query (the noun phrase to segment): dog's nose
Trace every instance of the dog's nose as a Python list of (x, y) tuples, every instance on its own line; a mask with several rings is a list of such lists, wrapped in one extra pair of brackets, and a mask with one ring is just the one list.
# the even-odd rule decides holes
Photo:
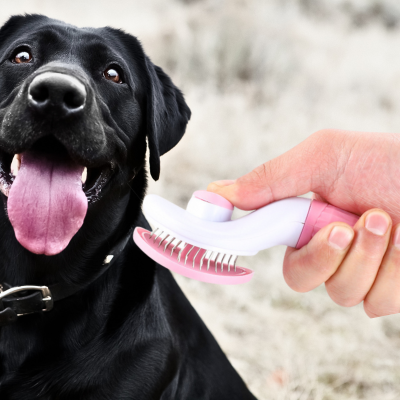
[(47, 112), (62, 117), (64, 117), (81, 112), (85, 105), (87, 92), (84, 85), (79, 80), (72, 76), (66, 74), (53, 72), (45, 72), (35, 77), (28, 87), (28, 100), (31, 106), (38, 111)]

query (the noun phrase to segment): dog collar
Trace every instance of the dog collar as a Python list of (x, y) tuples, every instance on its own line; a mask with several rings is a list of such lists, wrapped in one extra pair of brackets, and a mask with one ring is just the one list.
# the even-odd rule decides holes
[(49, 286), (37, 286), (29, 285), (12, 287), (6, 283), (0, 285), (0, 327), (11, 324), (16, 321), (18, 317), (34, 313), (46, 312), (52, 310), (55, 301), (61, 300), (74, 294), (91, 284), (107, 271), (123, 251), (132, 235), (134, 227), (131, 227), (127, 235), (120, 239), (117, 243), (106, 256), (97, 274), (88, 281), (78, 284), (57, 283)]

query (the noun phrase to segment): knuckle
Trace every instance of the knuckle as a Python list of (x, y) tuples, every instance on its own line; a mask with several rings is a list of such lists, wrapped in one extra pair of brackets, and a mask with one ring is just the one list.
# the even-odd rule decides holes
[(290, 288), (296, 292), (300, 293), (304, 293), (309, 291), (307, 283), (307, 278), (305, 275), (305, 270), (302, 265), (301, 261), (294, 262), (290, 262), (285, 258), (283, 265), (283, 276), (286, 283)]
[(378, 236), (373, 233), (368, 231), (366, 228), (363, 228), (357, 232), (351, 251), (354, 257), (359, 260), (367, 264), (372, 264), (381, 263), (384, 256), (389, 245), (389, 239), (388, 235)]
[(314, 237), (313, 248), (311, 249), (307, 245), (307, 258), (304, 260), (306, 265), (303, 266), (321, 273), (326, 273), (336, 268), (338, 252), (333, 248), (326, 243), (326, 240), (317, 240), (321, 237)]
[(334, 268), (329, 260), (326, 259), (323, 252), (313, 249), (306, 245), (302, 250), (301, 256), (298, 252), (297, 257), (291, 258), (285, 257), (283, 264), (283, 276), (285, 281), (292, 290), (302, 293), (310, 291), (330, 277)]
[(263, 186), (268, 182), (267, 163), (266, 163), (259, 166), (252, 170), (250, 174), (251, 180), (255, 183)]
[(339, 298), (333, 299), (334, 302), (340, 306), (348, 308), (353, 307), (361, 303), (362, 299), (358, 299), (353, 297), (343, 297)]
[(371, 318), (376, 318), (385, 315), (385, 313), (382, 313), (381, 310), (380, 310), (372, 305), (368, 302), (364, 301), (364, 310), (368, 317)]
[(363, 243), (356, 246), (352, 249), (353, 255), (357, 260), (363, 260), (364, 265), (373, 265), (377, 264), (380, 265), (386, 249), (382, 249), (382, 246), (378, 246), (374, 244)]
[(396, 308), (395, 306), (381, 303), (382, 304), (376, 303), (370, 302), (370, 301), (366, 299), (363, 304), (364, 310), (368, 317), (370, 318), (374, 318), (395, 314), (400, 313), (400, 309)]
[(334, 302), (337, 304), (343, 307), (344, 307), (348, 308), (353, 307), (361, 303), (362, 299), (358, 299), (350, 297), (346, 298), (342, 298)]
[(289, 288), (298, 293), (305, 293), (309, 291), (308, 289), (301, 284), (295, 279), (291, 278), (293, 277), (287, 277), (286, 275), (285, 280), (286, 284), (290, 287)]
[(392, 244), (390, 244), (390, 248), (389, 248), (387, 253), (387, 257), (382, 263), (388, 272), (396, 276), (400, 273), (400, 249), (398, 245)]
[(268, 161), (252, 170), (251, 172), (237, 180), (239, 184), (240, 188), (240, 192), (239, 197), (245, 199), (247, 195), (249, 190), (252, 192), (260, 190), (267, 193), (265, 198), (270, 198), (270, 202), (274, 200), (274, 195), (271, 183), (274, 179), (278, 170), (277, 164), (276, 162)]
[(284, 264), (283, 272), (283, 276), (286, 283), (290, 288), (296, 292), (303, 293), (307, 291), (303, 286), (302, 284), (302, 280), (298, 273), (296, 273), (297, 268), (290, 265), (286, 264), (286, 267)]
[(279, 160), (275, 159), (266, 162), (254, 168), (248, 175), (244, 176), (253, 183), (253, 184), (264, 187), (270, 183), (279, 172), (280, 168), (280, 164)]
[(349, 295), (349, 293), (344, 289), (339, 287), (335, 284), (333, 284), (328, 281), (325, 285), (327, 290), (328, 294), (333, 301), (340, 306), (345, 307), (352, 307), (357, 305), (363, 301), (363, 298), (361, 297), (354, 296), (354, 294)]

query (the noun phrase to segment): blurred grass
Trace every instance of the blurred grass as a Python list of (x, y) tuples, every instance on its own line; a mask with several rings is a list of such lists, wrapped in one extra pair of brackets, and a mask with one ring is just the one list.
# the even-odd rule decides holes
[[(4, 21), (11, 13), (38, 12), (81, 26), (112, 26), (122, 28), (139, 37), (150, 57), (170, 74), (177, 85), (184, 90), (193, 114), (187, 133), (179, 145), (163, 157), (161, 180), (150, 184), (149, 191), (159, 194), (184, 207), (194, 190), (206, 187), (211, 180), (235, 178), (294, 146), (316, 130), (329, 127), (380, 132), (400, 132), (400, 59), (398, 47), (400, 41), (400, 1), (392, 0), (160, 0), (110, 2), (105, 0), (69, 1), (39, 0), (14, 0), (0, 10), (0, 19)], [(322, 286), (307, 294), (294, 293), (284, 283), (281, 271), (284, 248), (276, 248), (239, 261), (244, 266), (254, 269), (256, 273), (252, 282), (238, 287), (219, 287), (177, 277), (179, 283), (251, 389), (260, 399), (289, 400), (340, 400), (345, 399), (389, 400), (400, 399), (400, 319), (399, 315), (371, 320), (363, 313), (362, 305), (348, 309), (337, 306), (331, 301)]]

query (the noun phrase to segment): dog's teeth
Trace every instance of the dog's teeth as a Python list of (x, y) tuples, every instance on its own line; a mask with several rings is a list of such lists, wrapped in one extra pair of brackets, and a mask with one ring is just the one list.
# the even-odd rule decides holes
[(21, 155), (19, 154), (15, 154), (12, 160), (12, 162), (10, 168), (11, 174), (15, 177), (16, 177), (19, 171), (21, 164)]
[(87, 168), (85, 167), (83, 171), (81, 179), (83, 184), (86, 182), (87, 176)]

